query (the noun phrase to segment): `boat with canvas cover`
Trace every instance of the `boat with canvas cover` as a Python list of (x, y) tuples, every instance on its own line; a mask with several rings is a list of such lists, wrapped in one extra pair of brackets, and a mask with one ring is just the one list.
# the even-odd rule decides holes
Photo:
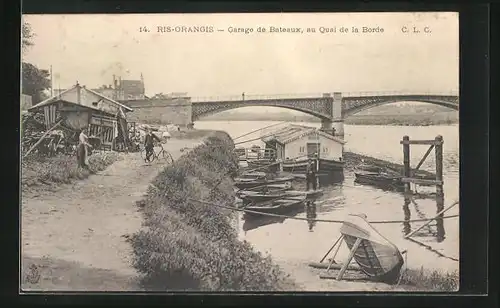
[[(343, 223), (340, 229), (344, 241), (352, 252), (354, 250), (353, 258), (365, 274), (374, 280), (392, 283), (396, 281), (399, 277), (402, 266), (404, 262), (402, 255), (398, 248), (391, 242), (376, 230), (366, 219), (366, 215), (362, 214), (356, 215), (351, 214)], [(347, 265), (352, 260), (347, 260)]]

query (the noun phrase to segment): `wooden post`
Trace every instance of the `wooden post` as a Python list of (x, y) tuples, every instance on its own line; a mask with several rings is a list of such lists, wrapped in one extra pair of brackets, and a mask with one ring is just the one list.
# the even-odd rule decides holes
[[(411, 177), (410, 156), (410, 151), (409, 136), (403, 136), (403, 161), (404, 165), (403, 176), (407, 178)], [(411, 202), (411, 197), (410, 184), (409, 182), (404, 184), (404, 200), (403, 211), (405, 214), (404, 220), (410, 220), (411, 216), (411, 213), (409, 209), (409, 205)], [(406, 221), (403, 225), (404, 233), (407, 234), (410, 232), (411, 228), (410, 224)]]
[(320, 261), (319, 263), (322, 263), (328, 255), (339, 242), (342, 238), (343, 236), (341, 235), (335, 242), (333, 245), (323, 257)]
[(339, 239), (340, 242), (339, 242), (336, 250), (330, 261), (330, 262), (326, 270), (326, 272), (328, 272), (332, 266), (335, 261), (335, 258), (341, 246), (342, 242), (341, 242), (344, 237), (343, 233)]
[(358, 238), (357, 238), (348, 256), (339, 273), (338, 272), (337, 280), (341, 280), (343, 277), (349, 265), (353, 258), (355, 253), (362, 241), (362, 239)]
[[(443, 212), (444, 204), (443, 176), (443, 140), (442, 136), (438, 135), (435, 139), (436, 142), (435, 147), (435, 158), (436, 176), (436, 180), (438, 183), (436, 186), (436, 199), (437, 213)], [(444, 240), (445, 233), (443, 219), (443, 213), (441, 213), (436, 221), (437, 227), (437, 238), (438, 242)]]

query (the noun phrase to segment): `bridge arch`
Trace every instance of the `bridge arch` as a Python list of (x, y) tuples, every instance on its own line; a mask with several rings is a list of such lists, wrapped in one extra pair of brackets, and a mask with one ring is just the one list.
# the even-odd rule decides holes
[(381, 97), (375, 97), (371, 98), (344, 98), (342, 104), (342, 114), (343, 118), (356, 114), (365, 110), (384, 105), (393, 103), (402, 102), (417, 102), (426, 103), (446, 107), (457, 111), (459, 110), (458, 99), (457, 97), (442, 98), (422, 97), (389, 97), (385, 98)]
[(212, 102), (192, 103), (192, 120), (195, 121), (207, 116), (219, 113), (225, 111), (247, 107), (256, 107), (260, 106), (265, 107), (274, 107), (297, 111), (308, 114), (323, 120), (331, 120), (332, 118), (331, 114), (332, 106), (331, 102), (329, 98), (321, 99), (316, 98), (314, 99), (300, 99), (268, 100), (270, 101), (262, 100), (250, 100), (235, 102), (234, 101), (225, 103), (217, 102)]

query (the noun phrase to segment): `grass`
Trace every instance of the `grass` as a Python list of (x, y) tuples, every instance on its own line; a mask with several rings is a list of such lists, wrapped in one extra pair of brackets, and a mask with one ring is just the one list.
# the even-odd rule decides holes
[(426, 270), (422, 267), (420, 270), (410, 269), (406, 270), (403, 274), (400, 283), (400, 285), (413, 287), (418, 290), (442, 292), (455, 292), (459, 290), (459, 272), (455, 271), (449, 272), (437, 270)]
[(60, 155), (53, 157), (39, 157), (35, 156), (24, 159), (22, 165), (21, 183), (23, 190), (28, 187), (37, 186), (41, 184), (55, 184), (70, 183), (75, 180), (87, 178), (91, 174), (105, 169), (120, 158), (119, 154), (115, 152), (101, 152), (89, 156), (89, 170), (78, 168), (76, 156)]
[(236, 176), (238, 169), (237, 158), (233, 153), (234, 144), (226, 133), (216, 132), (207, 137), (203, 145), (198, 146), (173, 164), (166, 167), (154, 180), (145, 200), (140, 202), (144, 219), (143, 229), (128, 238), (134, 253), (134, 266), (142, 276), (142, 287), (151, 290), (243, 291), (268, 291), (289, 289), (293, 282), (273, 262), (270, 257), (265, 257), (255, 251), (247, 241), (238, 241), (237, 232), (233, 226), (236, 213), (224, 209), (190, 200), (195, 199), (231, 207), (235, 197), (233, 187), (232, 177)]

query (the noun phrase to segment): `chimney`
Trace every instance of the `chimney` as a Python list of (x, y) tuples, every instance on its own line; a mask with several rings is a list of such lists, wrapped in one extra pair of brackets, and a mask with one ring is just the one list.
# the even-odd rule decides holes
[(80, 104), (81, 104), (81, 88), (78, 82), (78, 80), (76, 84), (77, 92), (77, 103)]
[(113, 84), (115, 89), (117, 89), (117, 82), (116, 77), (113, 73)]

